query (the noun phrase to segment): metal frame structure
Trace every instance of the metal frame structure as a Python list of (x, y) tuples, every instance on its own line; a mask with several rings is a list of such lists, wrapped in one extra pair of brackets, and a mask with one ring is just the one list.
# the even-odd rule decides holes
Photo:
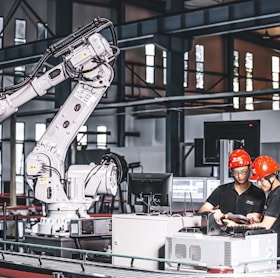
[[(118, 10), (119, 24), (116, 28), (116, 32), (120, 49), (124, 50), (141, 46), (148, 43), (155, 43), (160, 47), (169, 51), (169, 67), (173, 70), (180, 61), (183, 52), (191, 49), (193, 39), (200, 37), (209, 37), (215, 35), (225, 35), (232, 38), (237, 37), (257, 43), (276, 50), (280, 50), (280, 43), (275, 40), (262, 40), (260, 35), (251, 31), (263, 28), (279, 26), (280, 4), (279, 0), (256, 0), (236, 1), (192, 10), (180, 9), (182, 5), (186, 5), (188, 1), (180, 0), (176, 1), (144, 1), (139, 5), (138, 1), (128, 0), (114, 2), (111, 7)], [(183, 114), (175, 108), (184, 106), (188, 101), (202, 105), (198, 100), (223, 99), (229, 99), (234, 96), (234, 92), (209, 94), (195, 94), (195, 96), (184, 96), (184, 89), (179, 86), (181, 73), (169, 75), (166, 87), (166, 97), (153, 100), (136, 101), (128, 103), (125, 99), (124, 93), (125, 89), (124, 72), (119, 72), (118, 76), (119, 84), (117, 84), (120, 93), (117, 104), (100, 104), (97, 109), (117, 107), (119, 115), (123, 113), (126, 106), (143, 105), (152, 102), (165, 104), (169, 111), (166, 115), (166, 129), (171, 131), (166, 136), (166, 171), (178, 174), (180, 151), (179, 144), (184, 141)], [(49, 45), (55, 43), (69, 28), (60, 18), (55, 37), (41, 41), (37, 41), (2, 49), (0, 51), (0, 70), (7, 68), (35, 63), (42, 55)], [(160, 16), (138, 21), (125, 23), (122, 14), (125, 4), (133, 5), (150, 9), (157, 12)], [(118, 146), (125, 146), (125, 124), (124, 115), (118, 117)], [(54, 100), (57, 108), (63, 103), (64, 95), (71, 84), (64, 84), (62, 88), (57, 88)], [(271, 89), (258, 91), (246, 92), (239, 92), (239, 96), (270, 95), (279, 91)], [(57, 4), (61, 14), (61, 5), (66, 4), (67, 14), (71, 14), (71, 8), (74, 2), (83, 4), (83, 1), (68, 1), (62, 0)], [(124, 68), (125, 61), (123, 56), (118, 63), (118, 68)], [(27, 0), (17, 0), (14, 9), (22, 3), (26, 5)], [(89, 1), (85, 4), (94, 5), (94, 2)], [(71, 22), (68, 15), (66, 22)], [(181, 123), (174, 126), (173, 122)], [(107, 1), (103, 6), (112, 1)], [(27, 6), (34, 13), (32, 8)], [(176, 137), (171, 136), (176, 133)], [(166, 14), (164, 14), (164, 5)]]

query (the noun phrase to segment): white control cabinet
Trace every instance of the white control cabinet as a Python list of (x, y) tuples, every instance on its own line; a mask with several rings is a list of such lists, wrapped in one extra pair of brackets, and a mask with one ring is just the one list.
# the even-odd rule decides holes
[[(188, 216), (184, 217), (180, 216), (154, 215), (121, 214), (112, 214), (112, 253), (121, 255), (142, 257), (147, 258), (164, 258), (164, 247), (166, 239), (166, 236), (170, 236), (177, 232), (184, 227), (196, 227), (201, 225), (201, 216)], [(155, 270), (159, 269), (159, 262), (148, 260), (135, 259), (133, 262), (133, 267), (149, 270)], [(113, 256), (112, 261), (113, 265), (120, 266), (130, 267), (132, 260), (128, 258)], [(159, 252), (163, 252), (161, 256)]]

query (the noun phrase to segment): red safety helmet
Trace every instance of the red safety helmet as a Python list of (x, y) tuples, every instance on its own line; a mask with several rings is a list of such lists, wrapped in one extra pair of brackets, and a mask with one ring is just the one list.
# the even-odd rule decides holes
[(252, 175), (250, 178), (250, 180), (258, 180), (263, 178), (267, 176), (276, 172), (280, 167), (278, 163), (272, 158), (269, 156), (262, 155), (262, 156), (257, 157), (254, 161), (252, 165)]
[(250, 156), (245, 150), (241, 149), (236, 149), (230, 154), (229, 161), (229, 168), (232, 169), (232, 168), (246, 166), (251, 165), (252, 161)]

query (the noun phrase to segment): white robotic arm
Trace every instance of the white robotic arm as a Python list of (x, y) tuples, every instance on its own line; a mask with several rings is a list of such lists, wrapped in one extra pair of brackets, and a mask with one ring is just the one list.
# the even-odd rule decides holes
[[(90, 73), (93, 69), (89, 63), (95, 61), (94, 67), (97, 67), (102, 64), (106, 64), (112, 66), (119, 51), (114, 32), (112, 23), (106, 19), (95, 19), (95, 20), (67, 37), (50, 46), (42, 57), (29, 77), (19, 84), (0, 90), (0, 122), (1, 122), (17, 111), (19, 107), (36, 97), (46, 94), (48, 89), (55, 86), (68, 78), (78, 80), (86, 79), (88, 74), (92, 76)], [(48, 71), (40, 77), (35, 77), (39, 69), (44, 62), (50, 57), (58, 57), (65, 53), (63, 62)], [(97, 33), (108, 28), (110, 29), (112, 36), (112, 45), (103, 36)]]
[[(77, 134), (80, 128), (86, 121), (93, 111), (112, 81), (114, 74), (112, 66), (118, 52), (114, 32), (110, 21), (103, 19), (98, 19), (50, 47), (42, 58), (37, 68), (51, 55), (57, 57), (64, 54), (62, 62), (39, 77), (35, 76), (36, 72), (32, 75), (22, 84), (16, 85), (7, 91), (13, 94), (2, 94), (0, 101), (0, 121), (5, 119), (16, 111), (22, 105), (35, 97), (45, 95), (48, 89), (69, 78), (76, 80), (77, 84), (48, 127), (46, 131), (26, 160), (26, 170), (27, 182), (35, 192), (35, 197), (48, 204), (48, 216), (41, 221), (36, 227), (36, 232), (42, 234), (55, 235), (68, 232), (70, 220), (81, 217), (87, 217), (87, 211), (95, 198), (100, 194), (116, 195), (120, 170), (116, 155), (104, 160), (98, 165), (93, 164), (87, 165), (71, 165), (66, 173), (64, 162), (67, 150)], [(111, 44), (99, 32), (109, 27), (113, 40)]]
[[(73, 74), (77, 71), (85, 71), (79, 79), (77, 84), (49, 126), (47, 130), (38, 143), (32, 153), (30, 153), (26, 161), (26, 167), (28, 182), (32, 188), (33, 184), (33, 179), (37, 177), (42, 177), (36, 182), (40, 181), (41, 186), (34, 189), (35, 193), (42, 188), (42, 180), (46, 180), (46, 177), (52, 177), (52, 179), (64, 180), (64, 162), (66, 151), (78, 132), (80, 127), (84, 124), (102, 97), (104, 93), (110, 85), (113, 77), (113, 70), (106, 60), (109, 55), (112, 57), (113, 53), (107, 41), (99, 34), (95, 33), (89, 39), (87, 44), (79, 47), (66, 56), (65, 60), (60, 66), (63, 70), (56, 67), (53, 82), (60, 80), (64, 80), (66, 76)], [(52, 194), (46, 193), (45, 196), (35, 196), (47, 203), (53, 202), (64, 197), (56, 195), (56, 191), (52, 189)], [(45, 75), (49, 78), (50, 74), (47, 73), (38, 79), (39, 84), (46, 83), (50, 83), (50, 79), (46, 81)], [(48, 189), (52, 183), (47, 179)], [(95, 48), (100, 52), (97, 55)], [(41, 192), (47, 192), (43, 188)], [(97, 62), (93, 60), (98, 57)], [(42, 77), (44, 82), (40, 82)]]

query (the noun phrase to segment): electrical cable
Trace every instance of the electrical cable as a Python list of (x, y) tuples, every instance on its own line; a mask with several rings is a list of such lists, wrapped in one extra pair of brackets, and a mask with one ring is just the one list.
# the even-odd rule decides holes
[(54, 168), (53, 166), (47, 165), (43, 165), (42, 168), (44, 170), (49, 170), (47, 169), (52, 170), (50, 171), (56, 173), (59, 178), (60, 182), (64, 185), (66, 184), (66, 182), (65, 178), (62, 178), (61, 174), (58, 169)]
[[(91, 179), (92, 177), (93, 176), (101, 169), (102, 165), (98, 164), (100, 165), (95, 165), (95, 167), (90, 170), (86, 177), (84, 182), (85, 186), (86, 187)], [(97, 171), (93, 173), (94, 170), (95, 170)], [(95, 168), (99, 167), (98, 168), (98, 169)]]
[[(100, 32), (101, 30), (109, 27), (111, 35), (113, 41), (113, 45), (109, 45), (113, 51), (113, 56), (109, 58), (112, 59), (109, 63), (110, 64), (115, 62), (116, 56), (118, 53), (117, 41), (115, 32), (112, 24), (109, 20), (101, 18), (97, 18), (92, 22), (65, 38), (54, 44), (49, 47), (40, 59), (31, 73), (21, 82), (12, 86), (7, 87), (0, 89), (0, 99), (4, 99), (6, 93), (12, 92), (21, 88), (27, 84), (31, 82), (31, 80), (35, 77), (39, 70), (42, 65), (47, 61), (50, 56), (54, 55), (55, 58), (69, 50), (69, 44), (72, 43), (71, 45), (72, 47), (77, 46), (80, 41), (81, 36), (85, 35), (85, 38), (89, 37), (93, 33)], [(90, 29), (92, 29), (92, 23), (96, 28), (94, 32)], [(66, 69), (70, 66), (66, 64)], [(96, 67), (100, 67), (99, 63)], [(105, 64), (106, 61), (102, 62)], [(80, 77), (80, 73), (78, 71), (79, 75)], [(68, 76), (71, 77), (71, 75)]]

